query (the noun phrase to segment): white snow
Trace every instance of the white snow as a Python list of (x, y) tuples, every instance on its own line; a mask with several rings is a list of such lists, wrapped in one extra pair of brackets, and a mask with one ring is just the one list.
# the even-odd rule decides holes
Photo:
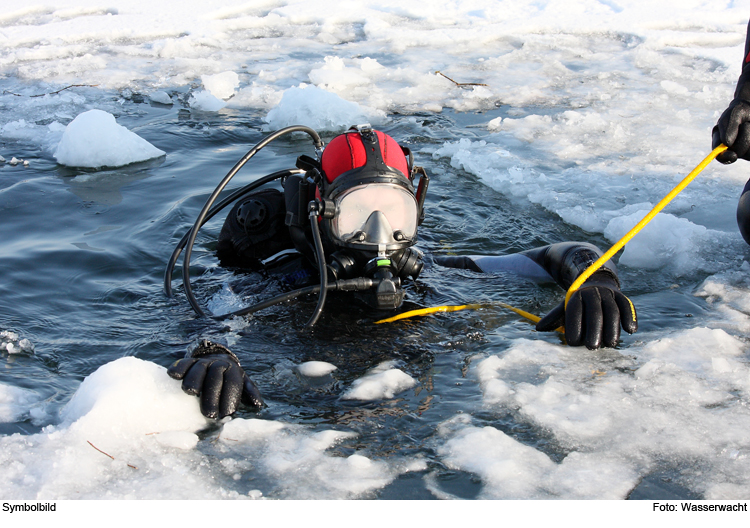
[(331, 457), (326, 451), (343, 441), (357, 436), (352, 433), (329, 430), (310, 434), (301, 426), (255, 419), (235, 419), (225, 425), (220, 437), (222, 450), (241, 466), (251, 460), (262, 473), (277, 476), (285, 496), (301, 499), (326, 498), (355, 498), (366, 492), (383, 487), (406, 469), (393, 468), (383, 461), (373, 461), (367, 457), (357, 453), (344, 457)]
[(193, 432), (205, 426), (208, 422), (200, 413), (197, 399), (188, 397), (181, 391), (179, 383), (166, 376), (166, 368), (131, 357), (126, 357), (104, 365), (84, 380), (80, 387), (61, 413), (62, 425), (95, 437), (107, 437), (108, 441), (130, 442), (135, 437), (155, 432), (187, 430)]
[(459, 418), (444, 425), (444, 428), (461, 426), (458, 432), (450, 437), (440, 450), (449, 466), (472, 472), (480, 476), (485, 484), (481, 498), (494, 499), (551, 499), (559, 497), (570, 499), (620, 499), (638, 482), (639, 474), (616, 457), (603, 453), (590, 453), (572, 452), (559, 464), (532, 447), (525, 445), (491, 426), (480, 428), (467, 425), (471, 422), (465, 418)]
[(303, 83), (299, 86), (290, 88), (284, 91), (280, 102), (268, 114), (265, 120), (268, 124), (267, 129), (274, 130), (293, 125), (303, 125), (319, 130), (343, 131), (353, 124), (371, 123), (373, 125), (378, 125), (386, 121), (385, 112), (342, 99), (335, 93)]
[(308, 361), (301, 364), (297, 365), (297, 370), (301, 375), (309, 377), (319, 377), (326, 376), (338, 368), (330, 363), (319, 361)]
[(342, 395), (342, 399), (367, 400), (388, 399), (392, 398), (397, 394), (415, 386), (417, 381), (401, 370), (394, 367), (395, 363), (390, 361), (380, 364), (372, 369), (364, 376), (354, 381), (350, 389)]
[(15, 422), (34, 409), (34, 405), (40, 400), (40, 396), (33, 391), (0, 383), (0, 423)]
[[(619, 260), (620, 264), (636, 268), (651, 269), (660, 269), (669, 267), (677, 274), (693, 272), (700, 267), (700, 262), (695, 253), (696, 248), (706, 244), (710, 240), (723, 237), (723, 233), (710, 230), (703, 226), (695, 224), (684, 218), (679, 218), (669, 214), (659, 213), (649, 223), (632, 241), (627, 244)], [(645, 216), (650, 210), (643, 209), (629, 215), (615, 217), (609, 221), (604, 231), (605, 237), (613, 243), (617, 242)]]
[(103, 111), (94, 109), (81, 114), (68, 124), (55, 151), (54, 156), (58, 163), (69, 166), (94, 168), (107, 167), (117, 167), (161, 157), (166, 153), (155, 147), (145, 140), (117, 123), (113, 115)]
[(202, 83), (205, 89), (218, 99), (228, 99), (233, 96), (240, 83), (238, 74), (232, 71), (225, 72), (213, 75), (202, 75), (201, 78)]
[(204, 90), (192, 93), (189, 99), (189, 104), (192, 109), (199, 111), (212, 112), (216, 112), (225, 107), (227, 103), (215, 96), (211, 92)]

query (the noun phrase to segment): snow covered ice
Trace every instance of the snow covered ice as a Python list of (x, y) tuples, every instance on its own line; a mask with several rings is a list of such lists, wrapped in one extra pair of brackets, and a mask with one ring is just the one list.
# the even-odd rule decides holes
[(369, 123), (376, 126), (384, 122), (386, 117), (383, 111), (370, 108), (343, 99), (336, 94), (310, 85), (303, 84), (299, 86), (290, 88), (284, 92), (278, 105), (269, 111), (265, 119), (268, 124), (265, 128), (269, 130), (275, 130), (297, 124), (305, 125), (317, 130), (339, 130), (347, 123)]
[(114, 116), (106, 112), (94, 109), (81, 114), (68, 124), (54, 153), (55, 159), (61, 164), (70, 166), (95, 168), (104, 167), (116, 167), (144, 161), (165, 155), (164, 151), (160, 150), (130, 131), (116, 123)]
[(314, 377), (319, 377), (327, 375), (336, 370), (335, 366), (329, 363), (318, 361), (309, 361), (297, 366), (298, 370), (303, 376)]
[(393, 362), (386, 362), (372, 369), (364, 376), (353, 383), (351, 389), (342, 396), (345, 399), (368, 400), (388, 398), (392, 398), (398, 393), (415, 386), (416, 382), (413, 378), (399, 369), (393, 367)]
[(189, 104), (191, 108), (197, 111), (216, 112), (225, 107), (226, 103), (215, 96), (209, 91), (202, 90), (192, 94), (189, 100)]
[[(36, 429), (0, 436), (0, 496), (10, 499), (121, 498), (369, 498), (414, 473), (435, 498), (460, 497), (440, 484), (439, 467), (480, 480), (480, 499), (623, 499), (651, 475), (665, 475), (683, 492), (708, 499), (736, 499), (750, 496), (749, 249), (738, 233), (734, 209), (748, 174), (748, 163), (712, 164), (626, 247), (617, 264), (637, 293), (641, 329), (618, 349), (596, 352), (567, 348), (550, 336), (484, 327), (481, 352), (460, 361), (449, 356), (472, 339), (447, 337), (434, 374), (418, 377), (398, 363), (386, 363), (346, 380), (341, 357), (320, 356), (320, 361), (287, 360), (266, 376), (304, 401), (305, 377), (317, 397), (355, 411), (337, 427), (293, 422), (273, 413), (268, 419), (236, 418), (210, 424), (200, 415), (197, 398), (185, 395), (159, 364), (132, 357), (154, 340), (173, 351), (187, 337), (169, 325), (175, 312), (157, 294), (158, 276), (179, 231), (193, 221), (181, 207), (195, 207), (217, 184), (206, 175), (202, 188), (180, 188), (180, 177), (155, 185), (154, 193), (185, 192), (146, 218), (118, 217), (98, 225), (92, 198), (78, 187), (120, 179), (115, 193), (138, 196), (150, 161), (181, 164), (153, 131), (173, 118), (172, 142), (191, 145), (190, 163), (209, 162), (224, 173), (242, 153), (223, 150), (227, 142), (298, 123), (331, 134), (365, 122), (400, 135), (437, 181), (450, 182), (460, 173), (520, 209), (532, 208), (560, 226), (553, 236), (574, 236), (604, 245), (618, 240), (710, 151), (710, 130), (731, 98), (739, 74), (750, 2), (553, 0), (377, 1), (334, 3), (321, 0), (227, 1), (59, 0), (47, 6), (0, 1), (0, 194), (27, 181), (26, 170), (58, 171), (31, 194), (50, 205), (56, 185), (82, 197), (59, 213), (61, 226), (76, 213), (93, 223), (77, 231), (66, 227), (59, 242), (7, 244), (5, 253), (45, 260), (47, 250), (78, 248), (86, 269), (124, 270), (122, 281), (109, 274), (90, 281), (89, 313), (75, 318), (73, 333), (59, 321), (0, 315), (0, 362), (8, 367), (0, 383), (0, 425), (29, 424)], [(397, 416), (402, 402), (419, 402), (433, 390), (437, 407), (458, 409), (448, 417), (436, 411), (425, 449), (416, 455), (387, 457), (389, 445), (370, 446), (350, 425), (373, 418), (357, 408), (382, 403), (382, 413)], [(16, 373), (29, 366), (67, 375), (74, 390)], [(219, 314), (244, 303), (223, 284), (208, 303)], [(669, 309), (667, 299), (675, 288), (692, 289), (695, 310)], [(57, 348), (79, 339), (92, 358), (59, 358)], [(94, 325), (95, 310), (111, 301), (122, 319)], [(250, 324), (230, 320), (225, 338), (230, 346)], [(160, 249), (156, 256), (127, 245), (139, 236)], [(143, 336), (121, 331), (129, 316), (148, 329)], [(59, 285), (61, 298), (84, 274), (73, 271)], [(1, 291), (5, 301), (29, 287), (28, 282)], [(150, 265), (147, 279), (133, 271), (133, 261)], [(458, 385), (473, 398), (451, 399)], [(205, 277), (221, 273), (204, 260)], [(429, 420), (412, 411), (402, 421)], [(91, 335), (101, 335), (107, 357)], [(124, 246), (111, 250), (112, 233)], [(467, 242), (482, 234), (464, 232)]]
[(205, 75), (201, 76), (201, 81), (206, 90), (219, 99), (228, 99), (234, 95), (236, 90), (239, 86), (239, 78), (238, 74), (232, 71), (228, 71), (212, 75)]

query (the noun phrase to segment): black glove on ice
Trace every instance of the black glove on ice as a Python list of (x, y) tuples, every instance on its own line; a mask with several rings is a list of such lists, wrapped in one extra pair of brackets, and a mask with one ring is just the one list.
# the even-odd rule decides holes
[(597, 271), (572, 295), (566, 308), (563, 301), (536, 324), (536, 331), (553, 331), (564, 324), (566, 339), (570, 346), (579, 346), (583, 344), (590, 349), (596, 349), (602, 346), (615, 347), (620, 337), (620, 326), (628, 333), (634, 333), (637, 329), (636, 310), (632, 303), (620, 290), (617, 281), (609, 271)]
[(182, 390), (191, 395), (200, 396), (200, 408), (203, 415), (210, 418), (222, 418), (236, 412), (240, 402), (260, 408), (264, 405), (260, 392), (241, 367), (238, 359), (228, 348), (203, 339), (189, 357), (178, 360), (168, 368), (168, 376), (182, 381)]

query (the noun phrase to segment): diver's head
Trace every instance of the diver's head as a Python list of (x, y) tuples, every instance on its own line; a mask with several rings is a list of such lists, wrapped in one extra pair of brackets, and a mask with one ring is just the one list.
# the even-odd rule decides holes
[[(328, 263), (336, 278), (343, 279), (364, 276), (381, 280), (383, 292), (375, 302), (378, 308), (397, 308), (403, 299), (400, 283), (401, 279), (418, 276), (422, 268), (422, 254), (412, 247), (416, 242), (424, 199), (414, 188), (411, 154), (387, 134), (362, 125), (334, 138), (326, 147), (321, 158), (322, 175), (319, 198), (325, 207), (320, 227), (329, 253)], [(386, 289), (392, 300), (386, 301)]]

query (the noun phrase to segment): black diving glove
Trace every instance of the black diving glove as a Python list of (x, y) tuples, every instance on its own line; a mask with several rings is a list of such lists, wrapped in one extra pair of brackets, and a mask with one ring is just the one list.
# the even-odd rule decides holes
[[(734, 163), (738, 158), (750, 160), (750, 101), (734, 99), (723, 113), (712, 132), (712, 149), (723, 143), (729, 148), (715, 158), (722, 163), (727, 164)], [(750, 91), (749, 85), (747, 91)]]
[(209, 418), (221, 418), (235, 413), (240, 403), (260, 408), (265, 404), (258, 389), (242, 368), (237, 357), (226, 347), (203, 339), (198, 346), (188, 357), (178, 360), (168, 368), (168, 375), (174, 379), (182, 380), (182, 390), (188, 394), (199, 396), (201, 413)]
[(553, 331), (559, 327), (564, 326), (567, 343), (572, 346), (579, 346), (583, 344), (590, 349), (616, 346), (620, 336), (620, 327), (632, 335), (637, 329), (636, 311), (631, 301), (620, 291), (618, 282), (610, 272), (601, 270), (594, 273), (571, 297), (566, 308), (563, 301), (536, 324), (536, 331)]
[(729, 148), (717, 156), (717, 160), (725, 164), (733, 163), (739, 158), (750, 160), (750, 29), (749, 23), (746, 41), (742, 72), (738, 80), (733, 100), (722, 114), (712, 132), (712, 148), (716, 148), (722, 143)]

